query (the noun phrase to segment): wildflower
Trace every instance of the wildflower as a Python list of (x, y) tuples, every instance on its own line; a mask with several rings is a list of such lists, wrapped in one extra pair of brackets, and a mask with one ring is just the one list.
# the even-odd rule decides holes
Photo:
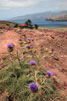
[(26, 39), (30, 41), (32, 39), (28, 38)]
[(28, 46), (25, 48), (31, 49), (34, 47), (32, 46)]
[(29, 87), (32, 92), (37, 92), (38, 91), (38, 87), (36, 83), (35, 82), (31, 82), (33, 83), (30, 83)]
[(46, 72), (49, 77), (51, 77), (53, 74), (53, 72), (52, 72), (49, 70)]
[(36, 65), (36, 61), (32, 60), (31, 62), (30, 60), (30, 65)]
[(30, 49), (32, 47), (28, 46), (26, 48)]
[(21, 37), (19, 40), (20, 41), (22, 41)]
[(33, 48), (33, 46), (30, 46), (30, 48)]
[(13, 48), (13, 43), (9, 43), (11, 44), (8, 44), (8, 48), (11, 48), (9, 49)]
[(52, 48), (51, 50), (53, 53), (54, 49), (54, 48)]
[(9, 53), (10, 52), (12, 52), (14, 47), (13, 43), (11, 43), (7, 45)]
[(43, 47), (43, 44), (40, 44), (40, 47)]

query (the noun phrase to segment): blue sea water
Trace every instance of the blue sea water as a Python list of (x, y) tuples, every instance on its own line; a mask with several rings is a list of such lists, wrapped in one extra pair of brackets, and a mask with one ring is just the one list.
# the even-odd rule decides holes
[[(32, 19), (31, 20), (33, 25), (36, 24), (37, 24), (42, 27), (62, 27), (67, 26), (67, 21), (48, 21), (44, 19), (34, 19), (36, 20)], [(12, 22), (16, 22), (21, 24), (25, 23), (26, 20), (15, 20)]]

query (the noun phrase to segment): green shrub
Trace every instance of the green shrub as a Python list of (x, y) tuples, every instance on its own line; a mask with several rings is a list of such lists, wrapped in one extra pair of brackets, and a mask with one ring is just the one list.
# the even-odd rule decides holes
[(15, 24), (14, 27), (15, 28), (19, 27), (19, 24)]
[(9, 26), (8, 22), (6, 25)]
[(35, 29), (38, 29), (39, 26), (36, 24), (34, 25)]

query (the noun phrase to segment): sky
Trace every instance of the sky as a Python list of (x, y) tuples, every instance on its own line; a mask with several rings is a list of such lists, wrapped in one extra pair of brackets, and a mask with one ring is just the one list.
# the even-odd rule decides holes
[(4, 20), (12, 18), (18, 16), (23, 16), (24, 15), (37, 13), (51, 11), (58, 11), (67, 10), (67, 0), (0, 0), (0, 20)]

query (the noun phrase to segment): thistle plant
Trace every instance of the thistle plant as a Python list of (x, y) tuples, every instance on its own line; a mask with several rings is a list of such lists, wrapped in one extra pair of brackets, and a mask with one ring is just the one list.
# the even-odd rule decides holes
[(32, 60), (31, 62), (30, 60), (30, 65), (34, 66), (35, 64), (36, 66), (36, 61)]
[(8, 51), (10, 55), (10, 60), (13, 65), (12, 54), (13, 56), (14, 44), (13, 43), (9, 43), (7, 46)]
[(28, 41), (32, 40), (30, 39), (32, 38), (27, 38)]
[[(9, 54), (10, 54), (10, 60), (12, 64), (13, 67), (14, 60), (13, 59), (13, 54), (14, 56), (13, 51), (15, 47), (16, 46), (12, 43), (11, 43), (7, 45)], [(22, 68), (21, 61), (18, 51), (16, 49), (17, 53), (16, 51), (16, 57), (18, 61), (20, 68)]]
[(50, 78), (53, 74), (53, 71), (52, 73), (49, 69), (46, 73)]
[[(40, 88), (41, 89), (40, 80), (38, 76), (38, 72), (40, 68), (38, 67), (40, 67), (40, 63), (45, 57), (49, 56), (50, 52), (49, 54), (49, 51), (45, 51), (44, 48), (43, 44), (40, 45), (40, 51), (38, 51), (38, 53), (35, 52), (34, 49), (35, 51), (34, 46), (32, 50), (31, 47), (30, 43), (27, 43), (27, 47), (25, 48), (28, 48), (28, 55), (29, 53), (32, 57), (32, 60), (30, 62), (31, 68), (34, 69), (35, 74), (34, 72), (35, 80), (35, 81), (38, 86), (38, 88)], [(41, 81), (42, 83), (46, 81), (47, 79), (47, 74), (49, 78), (50, 77), (54, 74), (50, 71), (50, 70), (46, 72), (45, 80), (43, 81)], [(46, 52), (46, 55), (42, 56), (42, 52), (43, 53)], [(53, 54), (54, 49), (50, 50), (52, 51)]]
[(19, 55), (17, 50), (17, 58), (20, 66), (22, 69), (21, 59), (20, 61)]
[(37, 80), (37, 73), (36, 69), (37, 69), (36, 65), (36, 61), (32, 60), (31, 62), (30, 60), (30, 65), (33, 66), (34, 66), (35, 72), (35, 80)]
[(14, 47), (14, 44), (13, 43), (9, 43), (7, 46), (9, 52), (12, 52)]
[(36, 83), (35, 82), (31, 82), (33, 83), (30, 83), (29, 87), (32, 92), (34, 93), (38, 91), (38, 87)]

